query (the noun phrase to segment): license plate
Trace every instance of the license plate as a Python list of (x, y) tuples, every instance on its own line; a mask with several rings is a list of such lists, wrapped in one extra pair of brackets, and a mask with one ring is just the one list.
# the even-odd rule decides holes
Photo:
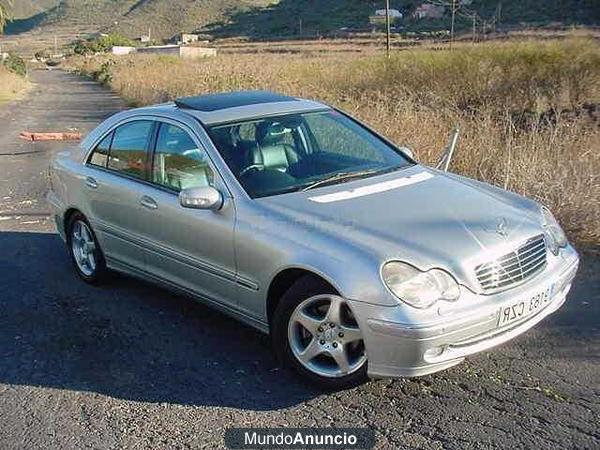
[(500, 308), (499, 312), (498, 323), (499, 327), (518, 321), (533, 314), (541, 309), (551, 301), (552, 293), (552, 285), (545, 290), (526, 300), (519, 301), (511, 305)]

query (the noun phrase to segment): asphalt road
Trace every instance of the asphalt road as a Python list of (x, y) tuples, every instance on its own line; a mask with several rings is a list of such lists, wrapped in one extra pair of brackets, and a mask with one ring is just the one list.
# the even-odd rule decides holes
[(36, 86), (25, 100), (0, 107), (0, 449), (56, 448), (221, 448), (226, 426), (366, 426), (376, 429), (378, 448), (600, 448), (600, 260), (588, 253), (567, 305), (536, 328), (505, 346), (474, 357), (447, 372), (416, 379), (374, 381), (358, 388), (328, 395), (303, 385), (295, 376), (277, 367), (265, 336), (204, 306), (142, 282), (119, 276), (104, 288), (91, 287), (76, 279), (63, 245), (47, 217), (45, 172), (49, 158), (65, 144), (18, 142), (19, 131), (88, 130), (108, 114), (125, 106), (115, 96), (93, 83), (58, 71), (33, 73)]

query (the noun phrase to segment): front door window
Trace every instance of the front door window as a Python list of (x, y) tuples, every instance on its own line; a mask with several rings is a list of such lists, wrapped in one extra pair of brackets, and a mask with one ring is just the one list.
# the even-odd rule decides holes
[(208, 162), (208, 157), (204, 149), (200, 149), (187, 132), (177, 126), (161, 122), (154, 154), (152, 173), (152, 182), (178, 192), (183, 189), (213, 185), (214, 181), (214, 174)]

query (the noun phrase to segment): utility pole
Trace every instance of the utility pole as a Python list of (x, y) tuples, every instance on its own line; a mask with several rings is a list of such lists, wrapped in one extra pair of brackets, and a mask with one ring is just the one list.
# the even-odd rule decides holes
[(499, 23), (501, 18), (502, 12), (502, 1), (499, 1), (498, 6), (497, 4), (497, 9), (496, 14), (498, 25)]
[(455, 19), (456, 5), (456, 0), (452, 0), (451, 22), (451, 32), (449, 48), (452, 49), (452, 46), (454, 38)]
[(390, 35), (391, 31), (390, 26), (390, 11), (389, 0), (386, 0), (386, 52), (387, 58), (390, 58), (391, 41), (391, 37)]
[(472, 42), (475, 43), (476, 41), (476, 14), (473, 14), (472, 19)]

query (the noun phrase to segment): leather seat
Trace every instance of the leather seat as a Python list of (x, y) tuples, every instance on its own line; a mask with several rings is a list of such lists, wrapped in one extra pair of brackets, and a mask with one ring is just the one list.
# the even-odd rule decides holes
[(211, 185), (211, 182), (208, 174), (207, 167), (198, 166), (193, 168), (188, 168), (184, 171), (179, 172), (176, 176), (170, 178), (170, 185), (181, 190), (194, 187), (205, 187)]
[(192, 187), (200, 187), (209, 186), (212, 181), (212, 174), (209, 166), (205, 163), (181, 155), (171, 154), (156, 154), (155, 159), (156, 175), (155, 181), (165, 186), (180, 190)]
[(293, 145), (285, 142), (287, 140), (288, 142), (293, 141), (290, 135), (291, 131), (280, 124), (276, 122), (263, 122), (257, 127), (256, 134), (256, 145), (249, 150), (249, 165), (255, 165), (262, 166), (266, 169), (277, 170), (285, 173), (291, 166), (298, 162), (298, 155)]

